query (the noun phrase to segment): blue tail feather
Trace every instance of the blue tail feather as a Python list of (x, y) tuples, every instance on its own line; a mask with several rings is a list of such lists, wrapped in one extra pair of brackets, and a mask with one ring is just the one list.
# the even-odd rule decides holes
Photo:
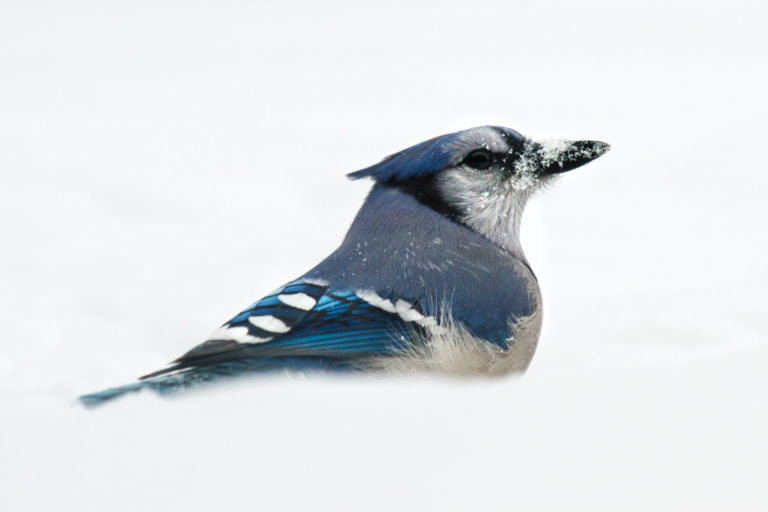
[(220, 363), (213, 365), (191, 368), (179, 372), (153, 377), (133, 383), (88, 394), (78, 397), (79, 402), (86, 407), (95, 407), (126, 395), (148, 390), (163, 396), (168, 396), (180, 391), (211, 381), (222, 381), (250, 375), (290, 371), (354, 371), (362, 368), (351, 361), (330, 358), (290, 357), (262, 357)]

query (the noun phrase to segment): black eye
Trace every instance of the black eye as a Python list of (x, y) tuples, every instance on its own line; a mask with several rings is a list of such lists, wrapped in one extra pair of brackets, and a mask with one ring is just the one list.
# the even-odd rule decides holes
[(477, 149), (470, 152), (462, 162), (472, 168), (483, 170), (489, 168), (493, 161), (493, 154), (489, 151), (485, 149)]

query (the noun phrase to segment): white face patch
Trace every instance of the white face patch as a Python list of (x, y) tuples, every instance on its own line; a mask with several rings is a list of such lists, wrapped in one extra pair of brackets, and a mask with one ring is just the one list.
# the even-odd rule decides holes
[[(446, 202), (456, 207), (461, 214), (461, 220), (469, 227), (499, 245), (524, 258), (519, 239), (519, 230), (524, 208), (531, 195), (545, 183), (551, 181), (550, 177), (540, 177), (543, 160), (550, 161), (562, 157), (563, 150), (569, 145), (567, 141), (548, 141), (542, 145), (527, 144), (522, 155), (519, 148), (511, 148), (502, 135), (494, 129), (486, 127), (467, 132), (451, 149), (458, 152), (454, 167), (441, 172), (437, 178), (437, 188)], [(461, 159), (470, 152), (483, 147), (497, 154), (508, 154), (515, 159), (511, 175), (495, 165), (486, 170), (479, 170), (462, 163)]]
[(525, 204), (536, 189), (536, 181), (527, 182), (528, 178), (521, 180), (514, 176), (505, 180), (501, 173), (490, 170), (486, 172), (473, 169), (462, 165), (443, 172), (438, 176), (438, 187), (445, 201), (453, 205), (462, 213), (461, 220), (469, 227), (499, 245), (523, 257), (519, 239), (519, 229)]

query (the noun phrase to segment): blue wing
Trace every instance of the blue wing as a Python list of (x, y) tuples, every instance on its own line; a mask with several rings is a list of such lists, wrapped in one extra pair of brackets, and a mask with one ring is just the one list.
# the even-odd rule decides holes
[(79, 401), (87, 406), (97, 406), (126, 394), (148, 389), (165, 394), (221, 378), (253, 373), (261, 373), (285, 369), (356, 370), (365, 369), (364, 358), (396, 354), (426, 341), (426, 333), (437, 326), (436, 318), (423, 314), (416, 300), (383, 296), (371, 290), (355, 290), (348, 288), (334, 288), (317, 280), (299, 279), (284, 286), (245, 309), (212, 334), (210, 338), (176, 360), (172, 366), (145, 376), (139, 382), (82, 396)]
[(437, 324), (436, 318), (423, 314), (422, 308), (415, 299), (383, 296), (370, 290), (335, 289), (322, 281), (302, 278), (287, 284), (245, 309), (212, 334), (208, 340), (194, 348), (175, 361), (173, 366), (145, 377), (152, 377), (173, 371), (257, 358), (277, 362), (284, 360), (289, 367), (315, 365), (321, 359), (336, 367), (345, 361), (350, 362), (371, 356), (397, 354), (425, 340), (427, 332)]

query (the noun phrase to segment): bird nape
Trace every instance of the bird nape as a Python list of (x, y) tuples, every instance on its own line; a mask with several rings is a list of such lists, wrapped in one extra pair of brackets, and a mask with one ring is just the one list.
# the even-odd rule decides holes
[(168, 367), (145, 376), (137, 382), (80, 397), (82, 403), (90, 407), (134, 391), (148, 389), (164, 394), (224, 378), (278, 371), (390, 372), (428, 371), (459, 375), (498, 375), (525, 370), (533, 356), (540, 333), (542, 304), (537, 280), (519, 242), (519, 232), (523, 209), (533, 193), (562, 173), (594, 160), (610, 148), (600, 141), (533, 141), (508, 128), (485, 126), (436, 137), (389, 156), (376, 165), (349, 174), (350, 179), (371, 178), (374, 185), (338, 249), (311, 270), (243, 310)]

